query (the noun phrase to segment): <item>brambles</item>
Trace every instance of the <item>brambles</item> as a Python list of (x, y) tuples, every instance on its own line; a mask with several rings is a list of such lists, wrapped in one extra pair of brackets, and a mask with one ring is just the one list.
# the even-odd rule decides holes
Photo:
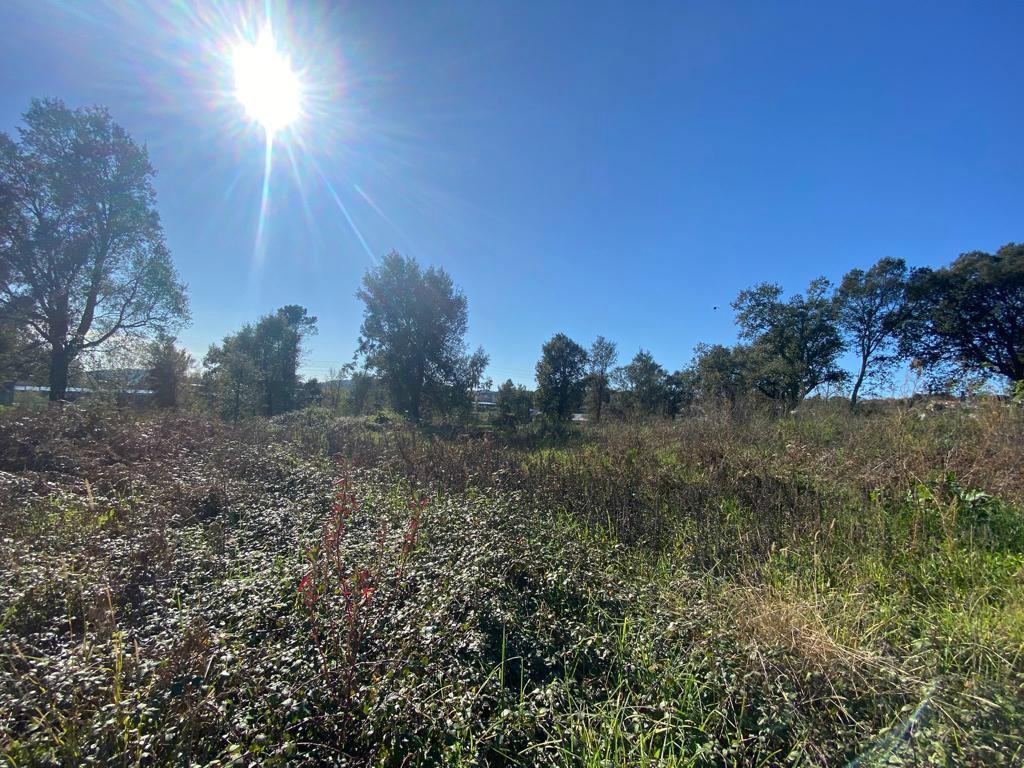
[(79, 764), (613, 765), (834, 764), (865, 756), (914, 764), (1013, 764), (1021, 759), (1024, 539), (1020, 409), (852, 416), (840, 408), (784, 421), (697, 420), (646, 427), (603, 426), (577, 443), (541, 450), (509, 449), (489, 437), (441, 437), (360, 421), (296, 414), (242, 429), (178, 415), (139, 418), (77, 408), (0, 418), (0, 757), (10, 765)]

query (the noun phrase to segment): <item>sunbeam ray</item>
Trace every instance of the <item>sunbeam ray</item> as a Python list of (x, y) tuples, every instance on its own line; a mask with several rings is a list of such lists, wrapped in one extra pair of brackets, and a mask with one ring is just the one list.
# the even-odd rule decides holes
[(261, 198), (253, 256), (254, 268), (258, 271), (262, 266), (265, 256), (266, 247), (265, 238), (265, 228), (269, 201), (270, 179), (272, 169), (273, 133), (267, 130), (266, 135), (264, 165), (263, 180)]
[(316, 224), (302, 180), (294, 150), (290, 143), (284, 143), (284, 147), (289, 159), (292, 170), (293, 176), (300, 198), (305, 220), (310, 232), (310, 236), (314, 238), (319, 246), (320, 240), (317, 231)]
[(365, 251), (368, 257), (374, 265), (378, 260), (370, 248), (358, 227), (350, 215), (334, 186), (320, 168), (319, 165), (314, 163), (317, 172), (323, 181), (329, 193), (340, 210)]

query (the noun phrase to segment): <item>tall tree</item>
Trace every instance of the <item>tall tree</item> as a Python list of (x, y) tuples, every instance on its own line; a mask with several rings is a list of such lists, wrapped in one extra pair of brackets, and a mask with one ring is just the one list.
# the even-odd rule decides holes
[(694, 373), (696, 393), (697, 398), (705, 404), (714, 404), (725, 403), (733, 409), (750, 388), (747, 381), (747, 348), (743, 346), (729, 348), (722, 345), (698, 344), (694, 351), (695, 356), (692, 368)]
[(609, 401), (609, 393), (610, 375), (617, 361), (617, 348), (615, 343), (599, 335), (591, 345), (588, 361), (587, 404), (589, 413), (595, 422), (599, 422), (603, 413), (604, 405)]
[(159, 408), (176, 409), (181, 404), (187, 381), (189, 370), (194, 361), (188, 351), (177, 346), (175, 338), (162, 333), (148, 345), (146, 352), (146, 363), (147, 373), (145, 379), (146, 386), (153, 391), (154, 401)]
[(114, 336), (171, 328), (188, 318), (186, 295), (169, 257), (155, 204), (154, 173), (144, 147), (139, 147), (103, 107), (72, 110), (57, 100), (32, 100), (17, 141), (0, 133), (0, 299), (3, 309), (16, 313), (31, 331), (28, 342), (42, 342), (49, 350), (50, 400), (64, 400), (70, 366), (81, 352), (102, 345)]
[(782, 300), (782, 289), (777, 285), (765, 283), (740, 293), (732, 305), (736, 311), (741, 338), (751, 342), (747, 365), (747, 374), (753, 386), (765, 396), (793, 408), (812, 391), (823, 384), (842, 382), (847, 374), (838, 367), (837, 360), (845, 347), (836, 323), (836, 307), (829, 294), (831, 284), (822, 277), (811, 282), (805, 295), (796, 294), (786, 301)]
[(696, 372), (692, 366), (671, 373), (665, 380), (665, 402), (664, 415), (675, 418), (678, 414), (688, 411), (696, 400), (698, 389), (698, 381)]
[(523, 385), (515, 385), (512, 380), (508, 378), (497, 390), (495, 405), (495, 420), (498, 426), (508, 429), (513, 429), (530, 421), (533, 396)]
[(585, 384), (586, 368), (588, 357), (585, 349), (563, 333), (558, 333), (543, 346), (541, 359), (536, 366), (536, 380), (538, 385), (535, 395), (537, 408), (549, 418), (559, 421), (568, 420), (579, 408), (583, 399)]
[(629, 364), (617, 370), (617, 377), (620, 381), (625, 407), (634, 414), (641, 416), (651, 416), (664, 413), (668, 404), (667, 380), (668, 372), (656, 362), (650, 352), (640, 349)]
[(928, 367), (955, 366), (978, 375), (999, 374), (1014, 382), (1024, 380), (1024, 244), (1011, 243), (1001, 247), (995, 255), (979, 251), (962, 254), (949, 267), (938, 269), (917, 269), (911, 275), (908, 286), (911, 319), (906, 325), (902, 343), (902, 351), (919, 359)]
[(467, 301), (445, 270), (432, 267), (423, 270), (416, 260), (392, 252), (363, 277), (363, 287), (355, 294), (364, 304), (364, 315), (357, 354), (362, 355), (367, 368), (376, 373), (390, 393), (393, 408), (419, 422), (427, 406), (446, 414), (453, 407), (464, 411), (471, 403), (472, 392), (479, 384), (488, 360), (483, 350), (468, 354), (465, 339), (468, 326)]
[(234, 420), (257, 414), (261, 400), (258, 364), (253, 354), (253, 327), (249, 324), (237, 333), (225, 337), (220, 345), (212, 344), (203, 360), (202, 384), (206, 397), (223, 418)]
[(845, 275), (836, 293), (839, 326), (846, 338), (849, 347), (858, 357), (858, 368), (850, 398), (850, 405), (855, 409), (863, 384), (885, 379), (897, 357), (896, 346), (907, 316), (906, 290), (907, 280), (907, 268), (903, 259), (883, 258), (866, 271), (854, 268)]
[(249, 324), (236, 333), (225, 337), (221, 345), (212, 345), (203, 361), (205, 386), (209, 395), (219, 403), (221, 413), (227, 418), (238, 418), (244, 415), (257, 414), (272, 416), (294, 409), (300, 404), (297, 394), (300, 383), (298, 373), (304, 339), (316, 332), (316, 319), (301, 306), (289, 305), (259, 319), (255, 325)]
[(270, 416), (290, 411), (299, 406), (297, 394), (299, 386), (298, 369), (301, 359), (305, 339), (317, 333), (317, 318), (308, 314), (307, 308), (297, 305), (287, 305), (260, 319), (254, 329), (254, 353), (262, 389), (263, 413)]

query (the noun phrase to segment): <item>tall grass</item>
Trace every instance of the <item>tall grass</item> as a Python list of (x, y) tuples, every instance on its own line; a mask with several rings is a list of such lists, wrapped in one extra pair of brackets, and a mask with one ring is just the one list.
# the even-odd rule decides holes
[(233, 428), (194, 417), (131, 416), (104, 409), (4, 413), (0, 425), (0, 757), (10, 765), (342, 764), (347, 765), (644, 765), (1021, 764), (1024, 727), (1024, 421), (1021, 410), (989, 403), (937, 413), (905, 406), (863, 416), (825, 407), (785, 419), (719, 414), (675, 423), (607, 424), (574, 432), (558, 443), (510, 445), (487, 433), (434, 435), (394, 423), (335, 419), (315, 410)]

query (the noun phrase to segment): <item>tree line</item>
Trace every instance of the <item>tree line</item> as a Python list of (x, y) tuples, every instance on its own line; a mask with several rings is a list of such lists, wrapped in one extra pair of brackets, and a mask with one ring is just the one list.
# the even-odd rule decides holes
[[(671, 374), (642, 349), (626, 365), (617, 368), (616, 345), (599, 336), (588, 349), (560, 333), (544, 345), (536, 373), (536, 409), (551, 418), (565, 419), (582, 408), (596, 421), (609, 409), (620, 415), (674, 416), (699, 403), (733, 407), (742, 402), (761, 402), (792, 409), (813, 392), (846, 390), (853, 408), (865, 393), (877, 394), (891, 387), (893, 373), (902, 361), (921, 373), (933, 391), (948, 391), (1000, 378), (1013, 384), (1024, 380), (1024, 245), (1010, 243), (993, 254), (977, 251), (963, 254), (946, 267), (909, 269), (902, 259), (883, 258), (867, 270), (851, 269), (836, 288), (825, 277), (812, 280), (805, 292), (786, 297), (781, 286), (766, 282), (741, 292), (733, 303), (740, 342), (732, 346), (699, 344), (690, 365)], [(500, 388), (497, 406), (501, 423), (520, 421), (524, 393), (509, 380)], [(856, 365), (852, 371), (840, 367), (841, 358), (849, 352)]]
[[(189, 318), (187, 295), (164, 241), (147, 152), (102, 107), (71, 109), (58, 100), (33, 100), (15, 139), (0, 132), (0, 372), (5, 380), (46, 380), (51, 400), (62, 401), (85, 356), (112, 345), (147, 339), (141, 363), (157, 404), (176, 408), (186, 392), (194, 392), (225, 418), (277, 414), (338, 397), (341, 383), (304, 380), (298, 375), (305, 341), (317, 331), (317, 319), (302, 306), (288, 305), (245, 326), (208, 349), (199, 376), (190, 375), (194, 363), (172, 336)], [(741, 292), (733, 303), (740, 342), (732, 346), (698, 344), (690, 364), (670, 373), (644, 349), (620, 367), (616, 344), (600, 336), (587, 348), (558, 332), (542, 348), (533, 391), (507, 380), (497, 392), (494, 420), (509, 429), (538, 417), (550, 422), (564, 422), (583, 410), (595, 421), (609, 414), (634, 417), (676, 416), (698, 405), (735, 406), (756, 401), (792, 409), (812, 393), (847, 391), (853, 408), (864, 395), (885, 390), (898, 363), (911, 363), (937, 390), (1000, 378), (1012, 383), (1024, 381), (1024, 246), (1011, 243), (994, 253), (968, 252), (945, 267), (909, 269), (901, 259), (883, 258), (867, 270), (851, 269), (837, 287), (818, 277), (802, 292), (787, 297), (780, 286), (766, 282)], [(391, 252), (366, 274), (356, 295), (365, 310), (355, 357), (339, 374), (347, 378), (345, 401), (353, 413), (383, 403), (414, 420), (464, 420), (471, 411), (489, 359), (483, 349), (469, 350), (467, 299), (446, 271)], [(845, 354), (856, 361), (853, 371), (840, 366)]]

